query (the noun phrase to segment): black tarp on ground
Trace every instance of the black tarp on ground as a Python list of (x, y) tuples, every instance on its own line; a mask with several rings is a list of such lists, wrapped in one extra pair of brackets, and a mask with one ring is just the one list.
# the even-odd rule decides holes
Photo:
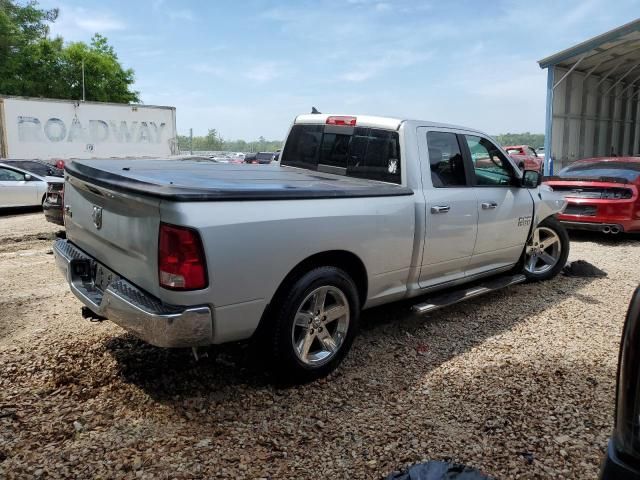
[(405, 471), (393, 473), (388, 476), (386, 480), (493, 480), (493, 478), (485, 475), (476, 469), (463, 465), (440, 461), (429, 461), (429, 462), (417, 464), (410, 467)]

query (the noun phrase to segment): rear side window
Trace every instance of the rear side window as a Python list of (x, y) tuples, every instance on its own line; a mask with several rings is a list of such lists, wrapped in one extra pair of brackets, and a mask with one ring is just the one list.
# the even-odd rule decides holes
[(280, 164), (316, 170), (321, 170), (349, 176), (401, 184), (401, 173), (399, 136), (397, 132), (365, 127), (359, 127), (323, 125), (294, 125), (287, 140)]
[(454, 187), (461, 187), (467, 185), (466, 177), (463, 158), (456, 134), (444, 132), (427, 132), (427, 140), (431, 175), (433, 186), (437, 188)]
[(292, 129), (287, 139), (281, 164), (310, 169), (317, 170), (320, 148), (324, 126), (320, 125), (295, 125)]

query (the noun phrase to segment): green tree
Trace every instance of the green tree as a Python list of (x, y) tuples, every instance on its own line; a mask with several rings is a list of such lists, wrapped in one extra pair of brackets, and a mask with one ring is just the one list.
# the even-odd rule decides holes
[(82, 42), (77, 42), (66, 45), (61, 37), (50, 39), (48, 23), (55, 21), (58, 15), (58, 9), (45, 10), (38, 8), (37, 1), (30, 1), (24, 4), (9, 0), (0, 0), (0, 94), (68, 99), (82, 99), (82, 61), (85, 65), (85, 88), (87, 100), (105, 101), (121, 103), (135, 102), (139, 101), (138, 92), (131, 90), (134, 79), (134, 72), (130, 69), (124, 69), (118, 60), (116, 53), (103, 36), (96, 34), (89, 45)]
[(536, 149), (544, 146), (544, 134), (531, 134), (529, 131), (524, 133), (509, 133), (497, 135), (494, 137), (502, 146), (519, 145), (529, 145)]
[(134, 81), (134, 73), (132, 69), (124, 69), (120, 64), (112, 46), (107, 43), (107, 39), (99, 34), (95, 34), (89, 45), (83, 42), (76, 42), (68, 44), (63, 52), (63, 61), (65, 68), (63, 81), (68, 86), (70, 95), (66, 98), (82, 98), (82, 64), (84, 60), (86, 100), (121, 103), (139, 102), (138, 92), (129, 90)]

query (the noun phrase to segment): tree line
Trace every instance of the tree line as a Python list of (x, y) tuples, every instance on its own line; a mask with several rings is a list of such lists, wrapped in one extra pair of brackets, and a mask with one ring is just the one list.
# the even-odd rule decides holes
[(203, 136), (193, 136), (193, 143), (188, 135), (178, 135), (178, 144), (179, 150), (184, 152), (192, 149), (194, 151), (223, 151), (246, 152), (272, 151), (280, 150), (282, 146), (282, 140), (268, 140), (261, 136), (256, 140), (248, 142), (244, 140), (227, 140), (223, 139), (216, 129), (209, 129), (207, 134)]
[(32, 0), (23, 4), (13, 0), (0, 0), (0, 94), (8, 95), (81, 100), (83, 96), (82, 87), (82, 67), (84, 63), (85, 89), (85, 100), (120, 103), (139, 102), (139, 92), (132, 90), (134, 71), (121, 65), (113, 48), (105, 37), (96, 33), (89, 44), (82, 42), (65, 43), (62, 37), (51, 38), (49, 25), (57, 20), (59, 12), (58, 8), (46, 10), (39, 8), (37, 1)]
[(523, 133), (509, 133), (497, 135), (494, 137), (501, 146), (520, 145), (528, 145), (536, 149), (544, 146), (544, 141), (545, 137), (544, 134), (534, 134), (527, 132)]

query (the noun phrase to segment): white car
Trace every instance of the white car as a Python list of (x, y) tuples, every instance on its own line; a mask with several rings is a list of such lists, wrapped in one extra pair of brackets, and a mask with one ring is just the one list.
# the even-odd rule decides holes
[(45, 176), (41, 176), (13, 166), (2, 163), (0, 163), (0, 208), (15, 207), (37, 206), (42, 205), (46, 196), (48, 185), (51, 183), (63, 183), (64, 179), (59, 177)]

